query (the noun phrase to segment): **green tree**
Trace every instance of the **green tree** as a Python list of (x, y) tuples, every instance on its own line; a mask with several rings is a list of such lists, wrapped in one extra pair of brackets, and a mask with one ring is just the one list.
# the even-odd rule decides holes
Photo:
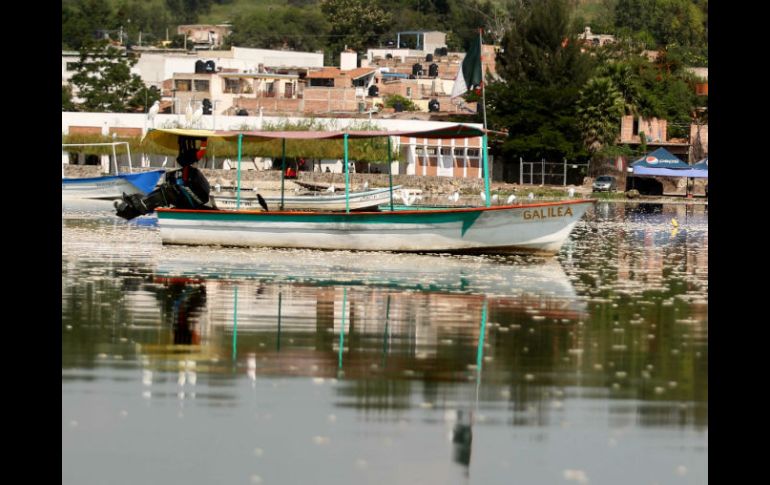
[(85, 111), (98, 112), (120, 112), (140, 110), (144, 107), (145, 87), (139, 76), (130, 72), (132, 66), (136, 65), (136, 60), (125, 56), (122, 50), (108, 45), (104, 42), (98, 42), (84, 48), (81, 52), (75, 73), (71, 79), (70, 83), (78, 89), (78, 96), (85, 101), (78, 107)]
[(113, 28), (113, 13), (109, 3), (102, 0), (63, 0), (62, 5), (62, 47), (65, 48), (78, 50), (93, 41), (96, 31)]
[(409, 99), (397, 94), (387, 96), (384, 100), (384, 107), (394, 108), (397, 103), (401, 105), (405, 111), (417, 111), (418, 107)]
[(513, 4), (511, 28), (503, 39), (503, 51), (498, 56), (498, 72), (506, 82), (489, 83), (486, 93), (488, 122), (493, 129), (508, 129), (509, 136), (500, 149), (503, 160), (518, 161), (519, 156), (531, 161), (543, 158), (554, 160), (584, 158), (587, 154), (576, 118), (575, 107), (580, 89), (591, 75), (594, 60), (587, 54), (581, 53), (570, 25), (570, 6), (566, 0), (544, 0), (537, 2), (528, 0)]
[(121, 0), (118, 4), (114, 15), (115, 23), (118, 27), (122, 27), (123, 31), (127, 38), (129, 44), (137, 44), (139, 40), (139, 34), (142, 34), (142, 44), (147, 45), (157, 40), (165, 38), (165, 30), (173, 21), (167, 9), (159, 4), (153, 4), (140, 0)]
[(331, 50), (332, 58), (346, 46), (351, 49), (360, 52), (364, 51), (368, 46), (376, 45), (382, 34), (390, 30), (391, 26), (391, 14), (371, 3), (364, 0), (320, 0), (321, 10), (331, 26), (331, 38), (328, 45)]
[(179, 24), (193, 24), (197, 22), (200, 14), (204, 14), (209, 12), (213, 0), (165, 0), (166, 5), (171, 14), (172, 17), (176, 19)]
[(578, 123), (582, 133), (584, 143), (590, 155), (594, 158), (601, 153), (602, 149), (615, 144), (619, 131), (621, 118), (626, 104), (621, 93), (615, 86), (611, 78), (607, 77), (597, 77), (588, 81), (581, 92), (576, 107)]
[(230, 42), (234, 45), (246, 47), (279, 49), (288, 47), (295, 50), (306, 51), (315, 51), (324, 48), (324, 39), (330, 29), (326, 19), (318, 8), (308, 7), (303, 8), (291, 7), (272, 7), (266, 10), (260, 10), (241, 18), (235, 19), (233, 33), (230, 37)]
[(543, 0), (536, 2), (523, 2), (514, 8), (513, 26), (502, 41), (503, 54), (498, 57), (498, 72), (509, 82), (527, 82), (542, 85), (582, 86), (590, 76), (593, 63), (590, 57), (582, 53), (571, 28), (570, 17), (570, 9), (567, 0)]
[(632, 67), (628, 63), (622, 62), (610, 62), (600, 67), (598, 71), (600, 75), (608, 77), (619, 92), (623, 99), (625, 114), (633, 115), (638, 114), (641, 94), (641, 89), (638, 78), (634, 75)]
[(62, 85), (62, 111), (75, 111), (75, 106), (72, 100), (72, 91), (71, 86), (67, 85)]

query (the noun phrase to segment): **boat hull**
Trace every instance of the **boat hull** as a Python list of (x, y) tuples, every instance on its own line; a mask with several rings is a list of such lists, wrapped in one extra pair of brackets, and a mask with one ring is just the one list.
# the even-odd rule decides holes
[(164, 169), (144, 172), (87, 178), (62, 178), (62, 198), (85, 199), (120, 199), (123, 193), (128, 195), (135, 194), (145, 195), (154, 189), (163, 174), (166, 174)]
[[(298, 196), (284, 196), (284, 210), (346, 211), (346, 202), (344, 193), (333, 194)], [(374, 209), (379, 206), (390, 202), (390, 189), (384, 188), (363, 192), (351, 193), (348, 202), (350, 210)], [(238, 206), (236, 197), (225, 197), (212, 195), (218, 209), (225, 210), (236, 210)], [(240, 210), (263, 210), (255, 198), (240, 198)], [(281, 203), (281, 197), (264, 197), (269, 210), (277, 210)]]
[(227, 211), (198, 211), (174, 209), (158, 209), (158, 221), (162, 243), (169, 244), (238, 246), (380, 251), (496, 253), (531, 253), (554, 254), (558, 251), (579, 219), (594, 202), (590, 200), (570, 201), (496, 207), (389, 212), (327, 213)]

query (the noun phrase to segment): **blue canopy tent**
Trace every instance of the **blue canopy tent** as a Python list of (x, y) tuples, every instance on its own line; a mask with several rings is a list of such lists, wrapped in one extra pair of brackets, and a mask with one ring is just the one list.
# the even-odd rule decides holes
[(693, 170), (698, 170), (702, 173), (698, 175), (692, 175), (692, 177), (708, 178), (708, 157), (691, 166)]
[[(634, 176), (656, 176), (671, 177), (694, 178), (708, 178), (708, 160), (707, 158), (692, 166), (682, 161), (664, 148), (661, 147), (649, 153), (631, 164), (631, 170)], [(689, 198), (689, 185), (688, 183), (687, 192)]]
[(695, 165), (688, 165), (662, 147), (649, 153), (631, 164), (634, 175), (660, 176), (698, 178), (708, 178), (707, 158)]

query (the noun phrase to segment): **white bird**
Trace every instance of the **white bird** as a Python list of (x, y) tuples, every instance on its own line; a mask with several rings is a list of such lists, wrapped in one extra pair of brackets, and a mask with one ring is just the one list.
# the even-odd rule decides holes
[(192, 123), (193, 117), (193, 111), (192, 107), (191, 102), (188, 101), (188, 104), (185, 111), (185, 117), (187, 124), (188, 127), (190, 127)]
[(160, 102), (156, 100), (152, 106), (150, 108), (147, 114), (147, 118), (152, 121), (152, 125), (154, 129), (154, 117), (159, 113), (160, 107)]
[(363, 189), (366, 190), (367, 190), (369, 186), (368, 181), (365, 181), (364, 186), (363, 184)]
[(335, 187), (332, 183), (326, 190), (326, 191), (331, 193), (335, 192)]
[(455, 202), (457, 202), (459, 198), (459, 193), (460, 192), (456, 191), (448, 197), (450, 201)]
[(402, 189), (401, 192), (401, 198), (405, 205), (410, 206), (413, 204), (417, 197), (415, 193), (410, 196), (406, 189)]
[(531, 201), (532, 200), (534, 199), (534, 195), (531, 191), (528, 195), (528, 197)]
[(485, 192), (481, 192), (480, 195), (482, 201), (486, 201), (486, 197)]
[(508, 204), (512, 204), (516, 199), (516, 198), (515, 194), (511, 194), (507, 199), (506, 203)]
[(202, 106), (199, 106), (194, 112), (192, 117), (192, 121), (193, 125), (197, 124), (201, 119), (203, 115), (203, 111)]
[(166, 166), (168, 161), (168, 157), (166, 156), (163, 161), (161, 166), (164, 167)]
[(492, 202), (497, 202), (499, 198), (498, 194), (494, 194), (493, 196), (492, 194), (491, 200), (492, 198)]
[(571, 199), (574, 196), (575, 190), (573, 187), (570, 187), (568, 191), (568, 194)]

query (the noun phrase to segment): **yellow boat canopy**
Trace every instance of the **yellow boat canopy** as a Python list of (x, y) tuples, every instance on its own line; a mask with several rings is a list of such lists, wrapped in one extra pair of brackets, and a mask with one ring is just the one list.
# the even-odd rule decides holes
[(316, 140), (342, 139), (347, 135), (348, 139), (372, 138), (394, 136), (403, 136), (434, 139), (470, 138), (483, 136), (487, 134), (500, 134), (500, 132), (479, 128), (467, 125), (458, 124), (429, 130), (399, 130), (395, 131), (379, 130), (353, 131), (238, 131), (182, 129), (157, 129), (151, 130), (145, 135), (144, 140), (149, 140), (166, 148), (175, 149), (179, 146), (177, 141), (180, 136), (195, 137), (237, 142), (239, 135), (243, 135), (243, 141), (258, 142), (279, 139)]

